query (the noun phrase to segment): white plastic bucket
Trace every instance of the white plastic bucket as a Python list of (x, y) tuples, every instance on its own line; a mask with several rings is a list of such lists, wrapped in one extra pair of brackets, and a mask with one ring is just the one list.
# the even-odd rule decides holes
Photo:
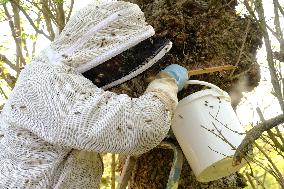
[(198, 181), (203, 182), (209, 182), (229, 175), (237, 171), (247, 163), (244, 159), (239, 166), (232, 166), (232, 158), (236, 149), (239, 145), (244, 137), (244, 130), (241, 126), (239, 121), (231, 105), (229, 95), (218, 87), (212, 84), (206, 82), (195, 80), (187, 81), (187, 84), (195, 84), (204, 85), (211, 88), (199, 91), (186, 97), (179, 102), (174, 115), (172, 128), (175, 135)]

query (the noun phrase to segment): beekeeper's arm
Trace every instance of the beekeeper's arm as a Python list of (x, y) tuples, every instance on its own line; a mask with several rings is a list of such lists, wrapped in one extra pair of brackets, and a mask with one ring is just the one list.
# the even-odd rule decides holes
[[(171, 117), (177, 103), (177, 93), (178, 89), (174, 73), (178, 74), (178, 70), (174, 65), (159, 74), (155, 80), (151, 82), (144, 95), (138, 98), (131, 98), (125, 94), (119, 95), (111, 92), (105, 91), (93, 85), (81, 76), (71, 74), (61, 73), (56, 76), (49, 76), (49, 72), (39, 72), (36, 76), (26, 73), (30, 77), (24, 78), (20, 78), (14, 92), (23, 96), (18, 97), (11, 94), (12, 99), (7, 106), (9, 109), (10, 121), (30, 131), (51, 144), (74, 149), (102, 152), (109, 152), (133, 155), (141, 154), (153, 148), (160, 143), (167, 133), (170, 127), (171, 121)], [(41, 79), (35, 80), (33, 77), (50, 77), (55, 80), (47, 81)], [(66, 81), (61, 84), (63, 88), (57, 87), (61, 81)], [(78, 96), (74, 99), (67, 96)], [(188, 76), (185, 70), (182, 74)], [(55, 86), (53, 82), (58, 82)]]
[(171, 65), (157, 75), (156, 79), (150, 83), (144, 95), (138, 98), (131, 98), (126, 95), (119, 95), (109, 92), (100, 91), (100, 93), (83, 101), (77, 102), (61, 127), (62, 128), (59, 132), (58, 142), (70, 147), (80, 149), (102, 152), (122, 153), (124, 154), (135, 155), (143, 153), (153, 148), (159, 144), (167, 134), (170, 127), (172, 115), (177, 103), (177, 98), (178, 86), (180, 90), (184, 86), (184, 82), (188, 77), (187, 72), (183, 67), (176, 65)]
[(73, 148), (101, 152), (108, 152), (135, 155), (143, 153), (157, 146), (163, 139), (166, 135), (170, 127), (172, 114), (177, 102), (177, 87), (175, 81), (166, 74), (159, 74), (157, 79), (152, 82), (147, 89), (144, 95), (138, 98), (131, 98), (124, 94), (118, 95), (111, 92), (106, 92), (99, 89), (100, 93), (83, 101), (77, 102), (74, 106), (64, 122), (62, 129), (58, 131), (60, 133), (59, 138), (61, 145), (69, 146)]

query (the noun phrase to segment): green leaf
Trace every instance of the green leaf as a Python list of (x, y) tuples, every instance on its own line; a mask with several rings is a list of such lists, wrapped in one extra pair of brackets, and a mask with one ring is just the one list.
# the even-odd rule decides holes
[(29, 35), (23, 32), (22, 34), (21, 32), (21, 39), (27, 39)]
[(29, 37), (31, 40), (35, 41), (37, 38), (35, 34), (30, 34)]

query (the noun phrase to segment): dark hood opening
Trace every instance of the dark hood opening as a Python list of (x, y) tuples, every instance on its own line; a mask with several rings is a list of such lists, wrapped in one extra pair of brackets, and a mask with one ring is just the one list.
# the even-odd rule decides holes
[[(166, 39), (162, 38), (155, 37), (151, 37), (141, 42), (135, 46), (127, 50), (105, 62), (83, 73), (82, 72), (83, 76), (87, 78), (93, 82), (96, 86), (101, 87), (105, 86), (118, 80), (130, 74), (139, 69), (143, 66), (149, 63), (149, 60), (153, 59), (156, 55), (170, 43), (170, 41)], [(140, 74), (146, 70), (141, 70)], [(166, 49), (167, 51), (170, 49)], [(127, 78), (130, 79), (132, 78)]]

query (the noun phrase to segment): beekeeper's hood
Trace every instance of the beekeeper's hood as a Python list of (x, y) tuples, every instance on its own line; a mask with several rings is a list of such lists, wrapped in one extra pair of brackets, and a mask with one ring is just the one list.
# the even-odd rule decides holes
[[(153, 27), (146, 23), (143, 13), (137, 5), (127, 2), (119, 1), (98, 5), (94, 3), (90, 4), (76, 13), (74, 16), (72, 16), (59, 36), (55, 38), (51, 45), (42, 52), (52, 64), (65, 64), (75, 68), (79, 73), (84, 73), (90, 70), (131, 48), (135, 46), (139, 43), (149, 38), (155, 34)], [(122, 73), (111, 80), (105, 81), (101, 86), (105, 88), (108, 88), (121, 83), (137, 75), (152, 65), (165, 54), (165, 52), (161, 53), (161, 47), (157, 52), (153, 54), (156, 59), (151, 62), (144, 63), (140, 62), (130, 67), (129, 73)], [(164, 51), (169, 51), (171, 44), (160, 45)], [(128, 62), (128, 64), (132, 64), (134, 62)]]

